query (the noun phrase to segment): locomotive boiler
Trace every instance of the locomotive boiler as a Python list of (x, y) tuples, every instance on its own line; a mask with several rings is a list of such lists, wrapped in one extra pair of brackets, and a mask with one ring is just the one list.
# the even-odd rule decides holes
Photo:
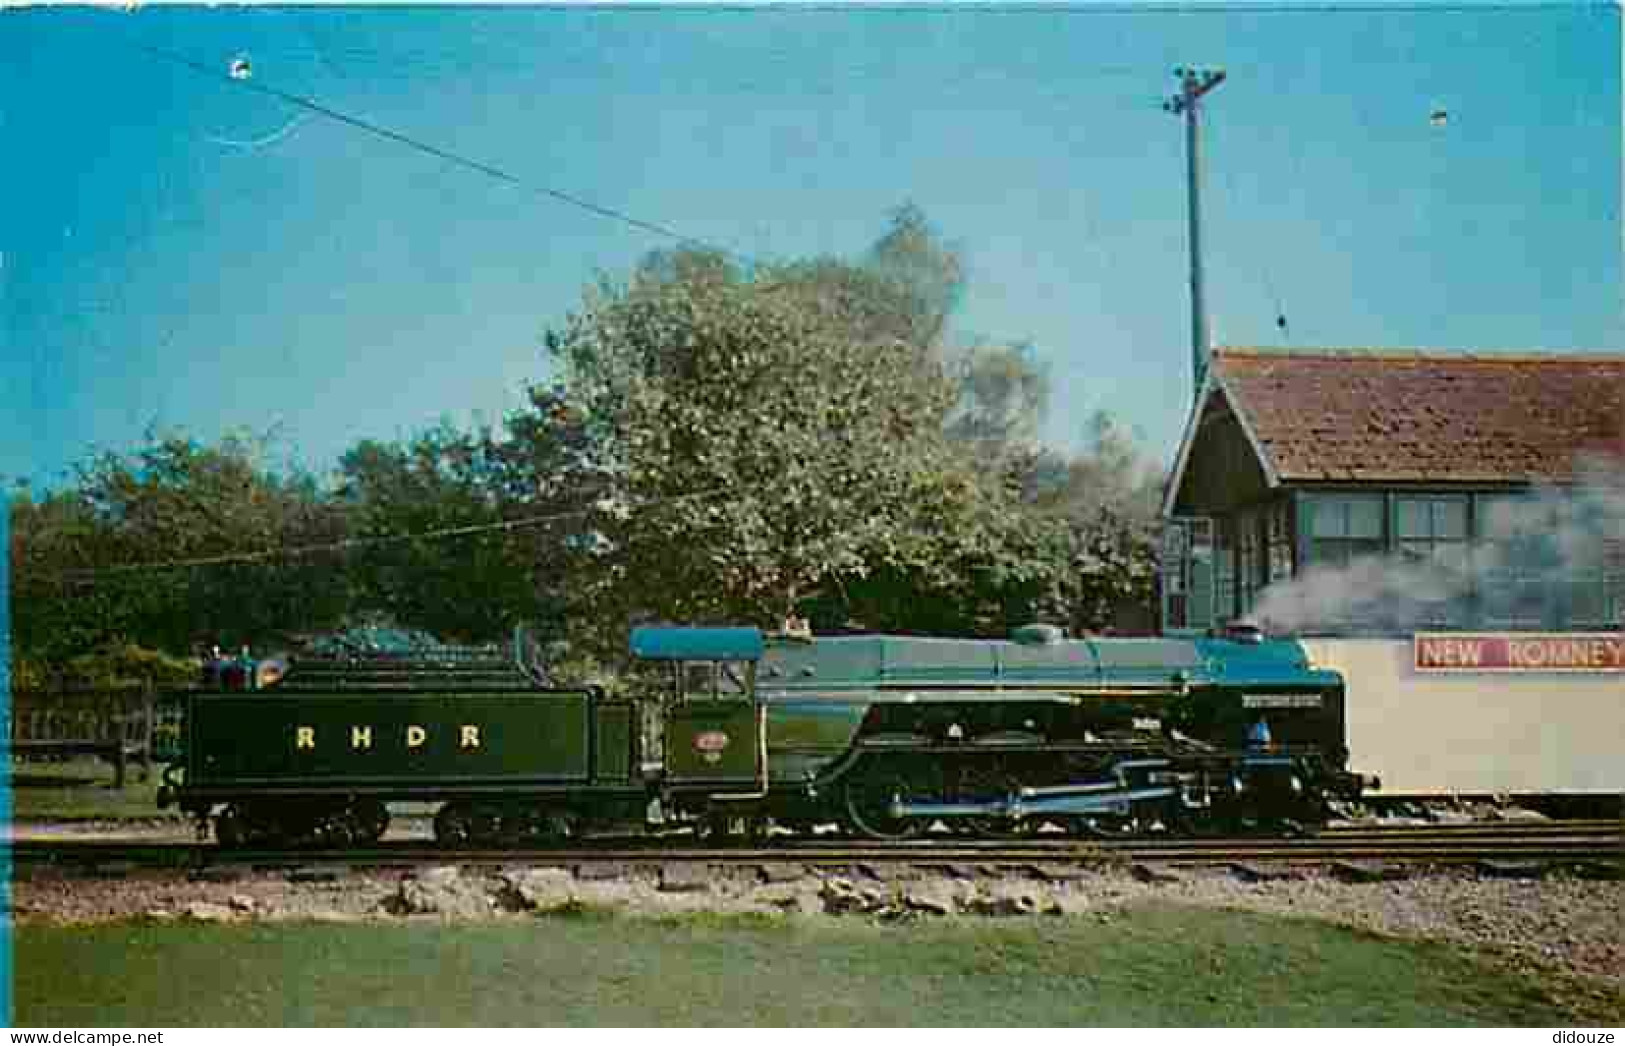
[(630, 652), (642, 668), (630, 696), (612, 697), (597, 688), (542, 686), (512, 658), (440, 648), (425, 655), (303, 657), (281, 664), (216, 663), (208, 685), (184, 695), (183, 757), (167, 771), (159, 803), (177, 805), (224, 843), (359, 845), (382, 837), (392, 802), (434, 803), (436, 838), (452, 845), (530, 844), (607, 831), (690, 828), (704, 835), (776, 836), (838, 829), (882, 839), (1069, 833), (1110, 835), (1296, 829), (1324, 821), (1330, 801), (1355, 798), (1372, 782), (1348, 770), (1342, 677), (1313, 667), (1298, 643), (1245, 632), (1199, 638), (1069, 638), (1049, 626), (1028, 626), (1002, 641), (871, 635), (822, 637), (765, 634), (754, 628), (638, 628), (630, 636)]

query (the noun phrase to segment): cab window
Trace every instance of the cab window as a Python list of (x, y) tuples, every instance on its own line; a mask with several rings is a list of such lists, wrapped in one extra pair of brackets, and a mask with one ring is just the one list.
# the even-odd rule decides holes
[(751, 696), (754, 670), (754, 663), (747, 661), (720, 662), (718, 676), (718, 695), (723, 698), (742, 699)]
[(682, 697), (687, 700), (706, 701), (714, 698), (716, 689), (716, 664), (712, 662), (683, 662), (682, 667)]
[(682, 662), (680, 677), (681, 698), (691, 701), (734, 700), (749, 698), (751, 693), (753, 664), (747, 661), (705, 662)]

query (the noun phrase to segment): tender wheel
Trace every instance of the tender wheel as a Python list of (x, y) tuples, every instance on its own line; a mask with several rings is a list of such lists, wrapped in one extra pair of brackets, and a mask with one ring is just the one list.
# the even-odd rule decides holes
[(491, 805), (481, 805), (472, 809), (470, 815), (469, 842), (479, 846), (502, 841), (507, 827), (507, 819), (503, 817), (501, 809)]
[(382, 802), (375, 799), (363, 799), (352, 805), (351, 813), (353, 834), (356, 842), (366, 844), (375, 843), (381, 840), (390, 822), (390, 816), (386, 806)]
[(475, 825), (474, 812), (466, 803), (451, 802), (443, 806), (436, 816), (434, 822), (434, 832), (437, 843), (448, 847), (467, 846), (473, 842), (475, 835)]
[(580, 827), (575, 816), (565, 810), (540, 812), (536, 820), (534, 838), (540, 844), (559, 843), (572, 839), (580, 834)]
[(246, 833), (241, 814), (235, 806), (229, 804), (215, 817), (214, 830), (219, 847), (230, 849), (241, 847), (246, 842)]

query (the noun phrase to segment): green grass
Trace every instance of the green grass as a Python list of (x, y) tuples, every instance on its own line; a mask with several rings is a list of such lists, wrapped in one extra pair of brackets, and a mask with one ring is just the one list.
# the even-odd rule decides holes
[(138, 764), (132, 762), (127, 766), (125, 787), (114, 788), (115, 772), (111, 762), (85, 757), (58, 762), (14, 760), (11, 769), (11, 794), (14, 820), (123, 820), (178, 816), (175, 810), (159, 811), (155, 800), (163, 766), (155, 764), (147, 780), (141, 780)]
[(1380, 939), (1311, 921), (1175, 907), (1152, 907), (1117, 916), (1105, 925), (1091, 918), (879, 925), (855, 920), (635, 919), (593, 913), (489, 924), (312, 924), (24, 926), (15, 928), (15, 1017), (24, 1026), (815, 1025), (899, 1026), (1244, 1025), (1562, 1025), (1569, 1020), (1533, 979), (1493, 969), (1445, 947)]

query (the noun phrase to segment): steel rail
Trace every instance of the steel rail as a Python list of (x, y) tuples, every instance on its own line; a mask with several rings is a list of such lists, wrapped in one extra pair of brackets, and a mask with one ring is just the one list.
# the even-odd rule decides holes
[[(1625, 833), (1625, 819), (1592, 818), (1584, 819), (1386, 824), (1339, 822), (1306, 831), (1301, 837), (1346, 839), (1373, 838), (1397, 838), (1424, 835), (1447, 837), (1561, 834), (1596, 834)], [(98, 830), (76, 837), (87, 840), (120, 839), (133, 842), (155, 832), (171, 836), (192, 835), (191, 821), (173, 817), (164, 825), (139, 822), (91, 822)], [(31, 828), (61, 829), (81, 822), (42, 822), (21, 821), (10, 824), (16, 843), (77, 838), (65, 835), (43, 837), (28, 835)], [(998, 844), (1001, 840), (986, 838), (979, 840), (935, 834), (923, 838), (915, 837), (893, 845), (939, 845), (950, 840), (955, 845)], [(1042, 833), (1026, 837), (1026, 841), (1070, 845), (1094, 841), (1095, 837)], [(680, 830), (619, 838), (634, 838), (654, 845), (689, 836)], [(400, 825), (415, 823), (426, 826), (433, 818), (423, 814), (396, 815), (391, 824)], [(779, 839), (781, 845), (799, 845), (817, 842), (816, 838), (792, 837)], [(1220, 836), (1168, 836), (1172, 839), (1190, 838), (1215, 839)]]
[(1603, 819), (1574, 819), (1555, 821), (1534, 821), (1472, 822), (1378, 825), (1351, 823), (1336, 824), (1320, 829), (1320, 837), (1349, 838), (1381, 835), (1395, 837), (1434, 833), (1451, 836), (1516, 834), (1520, 835), (1563, 834), (1574, 832), (1603, 833), (1625, 831), (1625, 820), (1607, 818)]
[(1537, 830), (1464, 831), (1465, 825), (1434, 832), (1383, 833), (1364, 836), (1339, 831), (1306, 838), (1032, 839), (873, 842), (864, 840), (784, 841), (769, 845), (743, 843), (732, 846), (675, 845), (658, 839), (628, 845), (625, 839), (597, 846), (448, 849), (407, 841), (343, 850), (223, 850), (209, 844), (116, 840), (20, 840), (11, 845), (12, 862), (21, 865), (103, 866), (120, 863), (158, 867), (253, 866), (269, 869), (321, 865), (409, 867), (431, 864), (655, 865), (693, 863), (781, 863), (826, 866), (869, 862), (929, 865), (1076, 862), (1103, 864), (1126, 861), (1184, 864), (1208, 864), (1253, 861), (1320, 863), (1346, 861), (1461, 864), (1486, 861), (1625, 862), (1625, 835), (1616, 821), (1541, 827)]

